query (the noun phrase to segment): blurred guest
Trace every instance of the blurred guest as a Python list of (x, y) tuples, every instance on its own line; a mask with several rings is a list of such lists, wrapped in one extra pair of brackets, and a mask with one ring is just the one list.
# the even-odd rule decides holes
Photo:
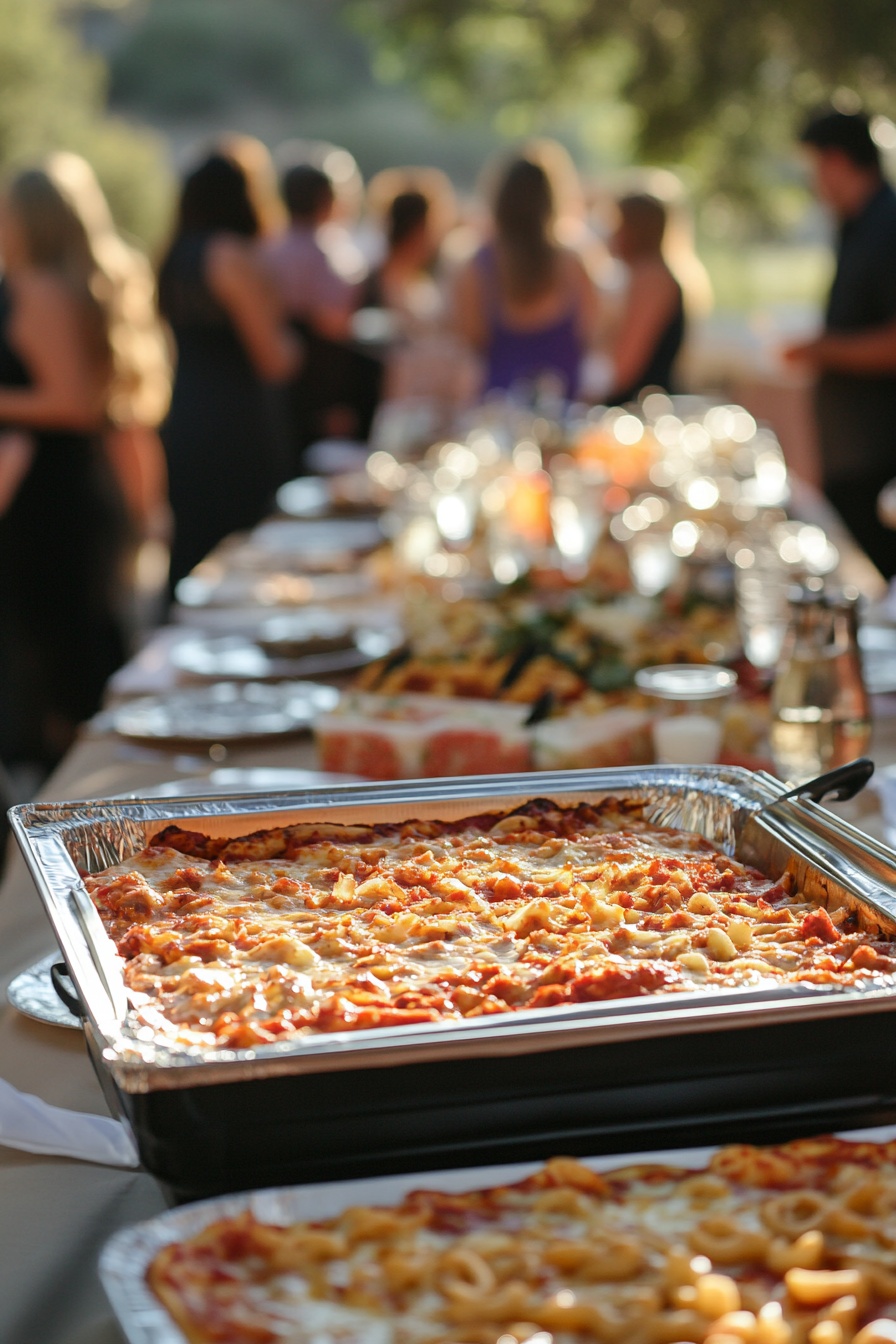
[(831, 211), (839, 227), (835, 275), (828, 299), (823, 333), (812, 341), (790, 347), (785, 353), (787, 360), (806, 367), (816, 376), (815, 411), (821, 453), (823, 489), (884, 576), (896, 576), (896, 534), (878, 521), (875, 500), (880, 490), (896, 473), (896, 195), (883, 176), (879, 153), (866, 114), (831, 110), (814, 117), (801, 135), (811, 165), (816, 195)]
[(333, 205), (326, 219), (316, 230), (316, 237), (337, 275), (355, 288), (363, 283), (369, 269), (369, 260), (362, 231), (357, 224), (365, 199), (364, 182), (357, 163), (352, 154), (345, 148), (326, 141), (294, 138), (278, 146), (274, 157), (282, 177), (289, 168), (299, 165), (307, 165), (322, 171), (329, 181), (333, 192)]
[(456, 319), (459, 333), (484, 360), (483, 391), (510, 390), (523, 384), (536, 389), (546, 383), (566, 400), (578, 394), (580, 365), (593, 337), (597, 313), (596, 293), (579, 255), (557, 243), (554, 230), (554, 200), (546, 170), (529, 159), (519, 158), (509, 164), (497, 189), (493, 207), (494, 237), (459, 273), (456, 291)]
[(599, 398), (611, 404), (622, 404), (634, 400), (646, 386), (674, 390), (674, 366), (684, 338), (685, 322), (682, 289), (664, 259), (663, 244), (666, 227), (666, 209), (657, 198), (646, 194), (633, 194), (618, 201), (618, 223), (610, 244), (612, 252), (627, 268), (628, 282), (605, 376), (605, 388), (593, 390)]
[(298, 164), (287, 170), (282, 179), (282, 193), (289, 215), (288, 230), (262, 244), (262, 254), (274, 278), (290, 318), (305, 324), (317, 334), (335, 340), (345, 339), (350, 334), (351, 316), (357, 304), (357, 291), (338, 275), (318, 239), (318, 230), (331, 217), (335, 199), (333, 186), (328, 176), (320, 169), (308, 164)]
[(282, 320), (280, 306), (253, 248), (261, 226), (250, 196), (246, 172), (233, 158), (214, 152), (189, 174), (183, 185), (174, 237), (158, 275), (160, 307), (172, 330), (178, 352), (171, 408), (161, 432), (167, 457), (174, 528), (170, 574), (172, 587), (230, 532), (254, 526), (270, 508), (276, 488), (289, 473), (278, 389), (298, 366), (301, 348)]
[[(332, 183), (335, 198), (332, 213), (318, 231), (318, 239), (336, 273), (350, 285), (360, 287), (369, 271), (369, 258), (365, 250), (365, 240), (358, 220), (365, 201), (364, 181), (357, 163), (348, 150), (325, 142), (312, 142), (313, 157), (305, 160), (314, 163), (324, 171)], [(294, 157), (292, 162), (298, 162), (300, 158)]]
[(381, 263), (370, 272), (362, 292), (362, 307), (387, 308), (395, 313), (408, 331), (418, 324), (428, 325), (438, 316), (441, 305), (441, 296), (429, 269), (435, 258), (437, 245), (430, 219), (430, 201), (421, 191), (407, 191), (396, 194), (389, 206), (386, 219), (386, 254)]
[(282, 191), (291, 222), (285, 233), (263, 244), (262, 256), (293, 326), (304, 342), (305, 358), (290, 387), (290, 418), (294, 468), (302, 470), (304, 450), (316, 440), (333, 437), (366, 439), (378, 400), (382, 375), (381, 364), (352, 346), (352, 320), (359, 298), (358, 289), (338, 275), (317, 234), (333, 213), (335, 198), (333, 183), (323, 170), (304, 162), (287, 169), (282, 180)]
[(122, 561), (126, 540), (125, 509), (102, 441), (109, 414), (126, 415), (151, 373), (133, 336), (129, 254), (116, 245), (105, 201), (88, 166), (74, 156), (60, 153), (40, 168), (22, 172), (9, 185), (0, 210), (0, 241), (6, 273), (0, 292), (0, 422), (7, 430), (0, 443), (8, 474), (0, 512), (0, 654), (4, 690), (0, 705), (0, 753), (7, 762), (53, 765), (72, 741), (77, 725), (97, 710), (105, 681), (123, 659)]
[(385, 353), (384, 402), (412, 402), (419, 408), (430, 406), (434, 425), (448, 427), (456, 418), (459, 409), (474, 399), (479, 381), (476, 360), (454, 330), (446, 294), (459, 266), (468, 261), (480, 243), (481, 231), (470, 227), (471, 245), (458, 257), (445, 254), (446, 237), (457, 242), (458, 205), (450, 179), (440, 170), (430, 167), (408, 166), (384, 169), (370, 180), (367, 193), (368, 224), (380, 241), (371, 251), (380, 257), (363, 289), (362, 304), (389, 311), (393, 338)]
[(105, 445), (124, 498), (132, 533), (131, 559), (135, 564), (144, 539), (167, 544), (170, 531), (166, 464), (158, 430), (169, 408), (172, 375), (169, 342), (158, 314), (155, 277), (147, 258), (120, 237), (91, 166), (79, 156), (67, 154), (55, 156), (66, 165), (68, 179), (76, 181), (78, 196), (89, 209), (94, 250), (116, 291), (116, 318), (112, 332), (116, 376), (109, 397)]
[(231, 133), (220, 137), (212, 148), (238, 165), (244, 173), (247, 192), (258, 221), (258, 239), (273, 237), (283, 231), (288, 221), (284, 205), (280, 194), (277, 172), (271, 153), (265, 144), (256, 137), (243, 133)]
[(597, 286), (599, 299), (602, 285), (613, 268), (613, 262), (605, 242), (605, 230), (594, 228), (589, 217), (584, 186), (575, 164), (568, 150), (561, 142), (549, 137), (536, 137), (526, 141), (522, 152), (523, 156), (543, 168), (550, 184), (554, 203), (554, 230), (557, 241), (581, 257), (588, 273)]
[(378, 230), (381, 242), (377, 252), (379, 260), (372, 270), (364, 290), (364, 302), (388, 307), (414, 325), (444, 324), (447, 318), (445, 298), (440, 280), (445, 261), (442, 251), (444, 240), (457, 221), (458, 207), (451, 180), (440, 170), (430, 167), (397, 167), (383, 170), (372, 178), (368, 186), (367, 201), (369, 222)]
[(714, 298), (711, 278), (697, 251), (693, 210), (689, 204), (683, 183), (676, 175), (666, 170), (652, 169), (648, 176), (648, 185), (638, 189), (656, 197), (662, 202), (666, 213), (666, 224), (662, 249), (663, 255), (673, 275), (681, 286), (686, 319), (706, 319), (713, 312)]

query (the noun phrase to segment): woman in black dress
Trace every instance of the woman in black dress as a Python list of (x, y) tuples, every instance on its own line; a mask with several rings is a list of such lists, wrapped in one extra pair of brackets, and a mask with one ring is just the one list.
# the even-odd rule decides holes
[(6, 273), (0, 291), (0, 476), (5, 477), (0, 508), (0, 757), (6, 762), (53, 766), (72, 740), (77, 724), (97, 710), (105, 680), (124, 659), (122, 565), (127, 539), (124, 507), (102, 443), (109, 405), (141, 376), (120, 353), (127, 344), (116, 339), (124, 310), (124, 277), (105, 264), (103, 253), (113, 231), (104, 201), (89, 166), (75, 155), (58, 154), (42, 168), (21, 173), (11, 184), (0, 208), (0, 241)]
[(259, 222), (243, 166), (224, 153), (212, 154), (186, 178), (182, 192), (176, 234), (159, 273), (160, 310), (172, 329), (178, 353), (170, 412), (161, 432), (167, 458), (174, 529), (170, 575), (172, 589), (227, 533), (253, 527), (270, 508), (276, 488), (288, 475), (280, 399), (281, 386), (299, 365), (299, 344), (282, 322), (276, 298), (255, 255), (253, 241), (259, 235)]
[(644, 194), (625, 196), (618, 202), (619, 222), (610, 244), (612, 252), (628, 267), (629, 285), (612, 352), (614, 380), (607, 400), (608, 404), (622, 405), (635, 400), (644, 388), (661, 388), (668, 392), (676, 391), (675, 366), (685, 335), (685, 315), (682, 289), (665, 260), (662, 250), (667, 221), (666, 208), (657, 198)]

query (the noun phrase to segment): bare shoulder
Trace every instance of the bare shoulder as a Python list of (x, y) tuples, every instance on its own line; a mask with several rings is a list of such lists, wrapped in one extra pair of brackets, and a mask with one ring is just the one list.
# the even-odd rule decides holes
[(77, 297), (62, 278), (47, 270), (28, 267), (16, 275), (14, 285), (15, 304), (17, 315), (47, 317), (59, 321), (78, 316), (79, 306)]
[(260, 269), (258, 261), (251, 243), (235, 234), (220, 234), (209, 242), (205, 256), (205, 268), (207, 278), (211, 284), (227, 286), (234, 282), (238, 283), (259, 274)]
[(481, 267), (476, 254), (465, 259), (454, 271), (453, 281), (456, 286), (469, 290), (474, 290), (478, 288), (480, 280), (480, 273)]
[(572, 247), (563, 245), (558, 248), (561, 266), (565, 269), (566, 273), (577, 278), (587, 278), (587, 270), (580, 252)]
[(64, 279), (46, 270), (29, 268), (16, 275), (12, 286), (14, 305), (11, 320), (10, 333), (22, 350), (32, 355), (37, 351), (47, 353), (52, 349), (79, 347), (84, 325), (84, 300), (75, 294)]
[(593, 283), (580, 253), (573, 248), (561, 246), (559, 250), (559, 258), (560, 272), (566, 285), (571, 289), (580, 292), (593, 287)]
[(475, 257), (471, 257), (458, 267), (450, 283), (451, 294), (459, 316), (478, 314), (483, 301), (483, 293), (481, 281), (480, 269)]
[(649, 259), (638, 263), (632, 267), (630, 274), (630, 287), (633, 292), (640, 293), (653, 292), (665, 296), (674, 294), (677, 290), (677, 283), (668, 267), (662, 259)]

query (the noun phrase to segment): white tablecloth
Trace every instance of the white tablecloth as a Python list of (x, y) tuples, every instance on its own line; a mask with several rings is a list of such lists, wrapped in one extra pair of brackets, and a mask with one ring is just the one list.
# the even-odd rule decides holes
[[(0, 1148), (0, 1339), (5, 1344), (121, 1344), (121, 1337), (97, 1279), (96, 1263), (100, 1247), (116, 1229), (153, 1215), (165, 1206), (159, 1187), (149, 1175), (54, 1158), (36, 1157)], [(59, 1106), (107, 1115), (108, 1111), (78, 1033), (46, 1026), (21, 1018), (3, 999), (0, 1009), (0, 1077)], [(197, 774), (197, 759), (134, 748), (112, 737), (85, 737), (76, 745), (44, 791), (46, 797), (63, 798), (137, 790), (168, 779)], [(13, 855), (0, 892), (0, 992), (15, 974), (54, 949), (53, 935), (20, 857)], [(314, 765), (310, 742), (301, 740), (267, 748), (231, 751), (227, 764), (308, 767)], [(849, 816), (874, 834), (880, 834), (880, 818), (875, 795), (870, 790), (845, 808)], [(896, 761), (896, 718), (879, 721), (873, 753), (879, 764)]]

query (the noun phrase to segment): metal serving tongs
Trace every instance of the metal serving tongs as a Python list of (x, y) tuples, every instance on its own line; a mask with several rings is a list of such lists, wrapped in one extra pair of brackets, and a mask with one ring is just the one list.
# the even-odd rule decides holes
[(859, 793), (874, 773), (874, 763), (870, 758), (861, 757), (826, 772), (779, 795), (772, 801), (763, 805), (750, 815), (753, 820), (776, 809), (781, 803), (802, 798), (807, 798), (819, 804), (829, 798), (833, 801), (846, 801)]
[[(859, 758), (783, 793), (749, 814), (744, 833), (755, 819), (763, 821), (789, 845), (796, 842), (815, 868), (877, 912), (885, 932), (896, 935), (896, 856), (892, 850), (835, 814), (822, 811), (814, 806), (830, 796), (837, 800), (846, 800), (858, 793), (874, 772), (873, 762), (867, 758)], [(804, 799), (810, 805), (793, 809), (793, 802)], [(791, 806), (777, 811), (783, 802)]]
[(123, 1021), (129, 1008), (122, 980), (122, 960), (114, 950), (105, 928), (93, 903), (81, 886), (73, 885), (69, 890), (70, 904), (84, 935), (93, 966), (109, 998), (114, 1014), (118, 1021)]

